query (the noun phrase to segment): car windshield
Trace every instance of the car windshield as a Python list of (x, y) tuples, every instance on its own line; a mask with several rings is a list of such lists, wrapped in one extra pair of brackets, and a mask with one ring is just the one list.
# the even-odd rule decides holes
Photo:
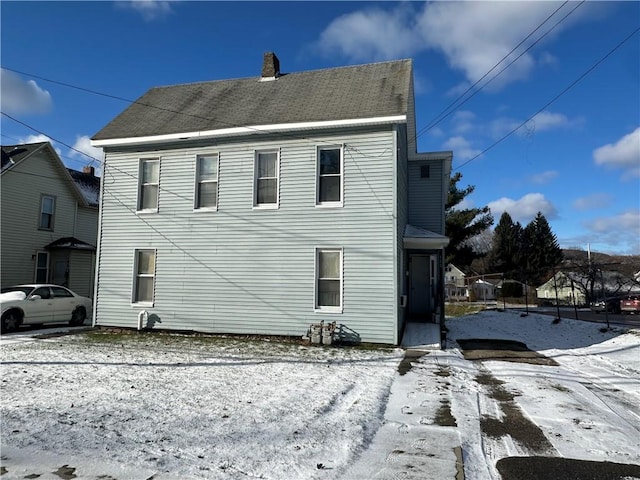
[(23, 292), (25, 295), (25, 297), (28, 296), (33, 289), (33, 287), (19, 286), (14, 286), (12, 287), (6, 287), (1, 289), (0, 292), (1, 294), (15, 292)]

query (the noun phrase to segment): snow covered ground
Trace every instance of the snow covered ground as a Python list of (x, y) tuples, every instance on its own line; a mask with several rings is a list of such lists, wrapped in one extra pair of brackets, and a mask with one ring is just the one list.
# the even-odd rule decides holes
[[(67, 478), (92, 479), (286, 479), (455, 479), (464, 467), (465, 479), (501, 479), (495, 462), (503, 457), (541, 455), (640, 465), (640, 330), (599, 332), (601, 325), (565, 319), (554, 325), (550, 316), (488, 311), (448, 321), (449, 335), (445, 351), (410, 352), (412, 369), (408, 370), (402, 349), (324, 348), (265, 341), (246, 341), (198, 336), (85, 333), (40, 339), (25, 333), (3, 336), (0, 342), (1, 469), (2, 480), (37, 475), (41, 480)], [(549, 359), (554, 365), (464, 359), (456, 339), (516, 339)]]

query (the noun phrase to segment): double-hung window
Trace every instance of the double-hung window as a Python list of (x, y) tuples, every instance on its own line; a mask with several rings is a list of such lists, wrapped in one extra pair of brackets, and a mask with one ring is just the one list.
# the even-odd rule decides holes
[(326, 206), (343, 206), (343, 151), (341, 147), (337, 146), (332, 147), (318, 147), (317, 152), (317, 193), (316, 204)]
[(342, 309), (343, 255), (343, 250), (339, 248), (317, 248), (315, 262), (316, 281), (315, 290), (315, 310), (324, 312), (337, 313), (341, 313)]
[(218, 185), (218, 174), (219, 162), (218, 155), (213, 154), (209, 155), (199, 155), (196, 159), (196, 182), (195, 209), (200, 209), (215, 210), (217, 207)]
[(153, 305), (154, 295), (156, 253), (156, 249), (135, 249), (134, 268), (134, 277), (132, 297), (132, 302), (148, 305)]
[(261, 208), (278, 208), (279, 196), (279, 151), (274, 150), (268, 151), (258, 151), (255, 155), (254, 178), (254, 207)]
[(140, 159), (138, 201), (137, 210), (145, 212), (157, 212), (158, 208), (159, 186), (160, 161), (157, 157), (153, 159)]
[(48, 252), (37, 252), (36, 256), (35, 275), (35, 283), (47, 283), (48, 281), (49, 256)]
[(48, 195), (41, 195), (41, 203), (39, 223), (39, 229), (44, 230), (54, 230), (55, 203), (55, 197)]

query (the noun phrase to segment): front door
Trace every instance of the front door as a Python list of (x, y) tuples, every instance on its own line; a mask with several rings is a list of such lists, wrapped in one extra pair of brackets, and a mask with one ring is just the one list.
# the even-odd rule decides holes
[(51, 283), (55, 284), (60, 285), (68, 286), (68, 277), (69, 255), (65, 250), (64, 252), (57, 252), (52, 255), (52, 262)]
[(417, 319), (431, 320), (431, 303), (432, 305), (430, 280), (431, 276), (430, 267), (431, 259), (429, 255), (414, 255), (409, 256), (409, 281), (410, 285), (409, 298), (409, 311), (410, 317)]

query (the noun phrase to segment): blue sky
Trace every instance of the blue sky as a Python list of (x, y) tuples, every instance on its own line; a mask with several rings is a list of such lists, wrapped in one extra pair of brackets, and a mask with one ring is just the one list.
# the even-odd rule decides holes
[[(53, 2), (1, 2), (1, 63), (2, 145), (41, 140), (42, 135), (15, 120), (47, 134), (67, 165), (77, 169), (91, 161), (69, 146), (102, 160), (101, 151), (91, 148), (88, 140), (127, 106), (127, 102), (53, 83), (60, 82), (133, 101), (153, 86), (255, 76), (260, 74), (263, 52), (274, 51), (278, 55), (283, 73), (404, 58), (414, 60), (419, 151), (454, 150), (454, 170), (464, 174), (459, 186), (475, 185), (475, 192), (465, 200), (465, 206), (490, 206), (497, 222), (504, 210), (525, 226), (539, 210), (546, 216), (562, 247), (623, 254), (640, 254), (640, 32), (640, 2), (404, 2)], [(462, 98), (463, 93), (531, 34), (528, 39)], [(600, 64), (571, 86), (601, 59)], [(635, 31), (635, 35), (609, 53)]]

